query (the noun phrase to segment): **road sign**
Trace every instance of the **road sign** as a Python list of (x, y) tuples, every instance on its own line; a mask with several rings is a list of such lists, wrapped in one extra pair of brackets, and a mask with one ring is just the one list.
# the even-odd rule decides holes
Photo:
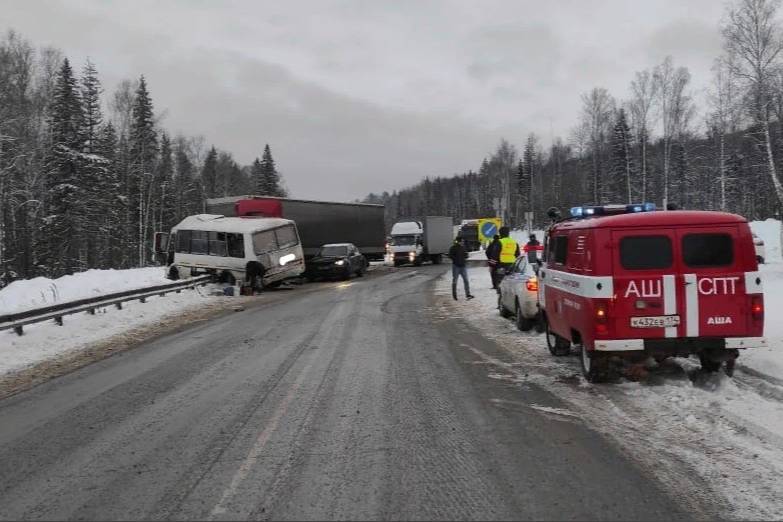
[(498, 234), (498, 231), (501, 225), (501, 221), (500, 218), (483, 218), (478, 220), (478, 229), (479, 241), (483, 244), (492, 241), (494, 235)]

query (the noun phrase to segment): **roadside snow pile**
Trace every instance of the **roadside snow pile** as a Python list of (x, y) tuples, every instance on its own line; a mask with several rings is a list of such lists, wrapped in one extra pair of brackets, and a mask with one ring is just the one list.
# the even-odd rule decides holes
[(40, 277), (27, 280), (14, 281), (0, 291), (0, 315), (28, 310), (43, 306), (145, 287), (172, 282), (164, 277), (164, 270), (160, 267), (150, 267), (124, 270), (90, 270), (55, 279)]
[[(155, 325), (169, 317), (221, 303), (228, 299), (209, 297), (215, 288), (207, 287), (184, 290), (179, 294), (171, 293), (163, 297), (151, 297), (144, 303), (129, 301), (124, 303), (122, 311), (111, 307), (96, 310), (95, 316), (84, 313), (68, 315), (63, 318), (65, 326), (58, 326), (51, 321), (24, 326), (24, 335), (18, 337), (12, 330), (0, 331), (0, 376), (7, 372), (16, 371), (87, 347), (94, 343), (107, 340), (117, 335), (127, 333), (137, 328)], [(91, 270), (57, 279), (37, 278), (15, 282), (0, 291), (0, 315), (68, 301), (171, 282), (164, 277), (162, 269), (158, 267), (125, 270)]]
[(768, 219), (764, 221), (754, 221), (750, 223), (750, 227), (755, 234), (764, 241), (767, 261), (776, 262), (782, 261), (781, 254), (781, 222), (773, 219)]
[[(520, 249), (528, 242), (530, 233), (528, 230), (520, 229), (515, 229), (509, 232), (509, 236), (520, 244)], [(539, 242), (543, 243), (545, 235), (545, 231), (541, 230), (533, 230), (533, 235), (534, 233)]]

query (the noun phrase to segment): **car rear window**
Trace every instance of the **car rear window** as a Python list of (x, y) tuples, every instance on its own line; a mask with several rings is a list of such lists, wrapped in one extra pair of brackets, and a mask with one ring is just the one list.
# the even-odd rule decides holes
[(623, 268), (629, 270), (638, 270), (665, 269), (672, 266), (673, 260), (672, 244), (670, 238), (666, 236), (651, 236), (631, 236), (622, 238), (620, 242), (620, 261)]
[(734, 260), (733, 257), (733, 241), (731, 236), (727, 234), (714, 233), (710, 234), (687, 234), (682, 239), (683, 262), (690, 267), (715, 267), (732, 265)]

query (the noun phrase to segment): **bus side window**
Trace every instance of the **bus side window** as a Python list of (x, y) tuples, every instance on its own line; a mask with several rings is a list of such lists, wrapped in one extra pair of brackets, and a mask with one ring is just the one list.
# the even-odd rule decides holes
[(242, 234), (230, 233), (226, 234), (227, 241), (228, 257), (245, 258), (244, 247), (244, 239)]
[(226, 242), (226, 234), (221, 232), (209, 232), (209, 254), (215, 256), (226, 257), (227, 253)]
[(177, 241), (176, 252), (181, 253), (190, 253), (191, 249), (191, 230), (179, 230), (176, 235)]

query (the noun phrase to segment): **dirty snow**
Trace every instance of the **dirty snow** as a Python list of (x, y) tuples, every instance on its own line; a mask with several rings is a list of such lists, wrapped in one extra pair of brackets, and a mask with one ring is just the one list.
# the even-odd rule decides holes
[[(488, 271), (485, 267), (470, 267), (469, 275), (475, 300), (453, 302), (450, 296), (450, 273), (439, 281), (435, 291), (452, 305), (431, 310), (438, 317), (460, 316), (468, 325), (504, 346), (513, 362), (501, 361), (483, 354), (474, 347), (463, 346), (484, 359), (492, 376), (520, 387), (520, 400), (524, 399), (524, 383), (534, 384), (549, 390), (568, 405), (568, 411), (624, 448), (654, 474), (680, 498), (714, 508), (713, 516), (740, 519), (783, 519), (783, 371), (783, 323), (780, 319), (783, 305), (783, 264), (775, 263), (762, 268), (766, 275), (767, 331), (771, 347), (763, 352), (746, 352), (741, 355), (734, 379), (721, 374), (703, 375), (696, 360), (674, 359), (651, 370), (648, 376), (639, 382), (623, 381), (615, 384), (591, 385), (582, 378), (578, 356), (556, 358), (550, 355), (543, 335), (519, 332), (512, 321), (500, 317), (496, 308), (497, 294), (491, 289)], [(683, 489), (692, 487), (694, 479), (704, 482), (702, 487), (683, 496)]]

